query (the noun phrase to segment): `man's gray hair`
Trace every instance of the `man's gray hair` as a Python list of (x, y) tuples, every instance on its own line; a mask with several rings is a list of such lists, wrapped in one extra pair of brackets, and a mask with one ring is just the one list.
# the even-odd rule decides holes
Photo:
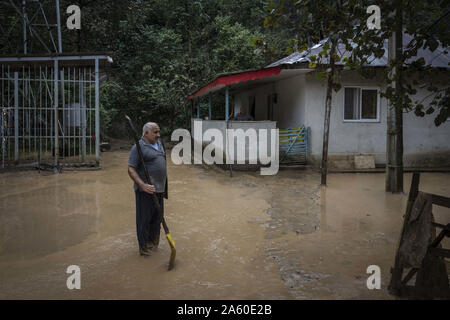
[(142, 137), (144, 136), (146, 132), (157, 126), (157, 124), (153, 122), (149, 122), (145, 124), (144, 125), (142, 131)]

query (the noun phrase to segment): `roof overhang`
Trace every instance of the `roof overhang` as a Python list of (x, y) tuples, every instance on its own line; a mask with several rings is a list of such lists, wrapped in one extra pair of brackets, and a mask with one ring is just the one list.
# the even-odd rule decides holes
[(229, 87), (234, 90), (241, 90), (248, 89), (294, 76), (312, 71), (312, 69), (285, 69), (281, 66), (267, 68), (226, 74), (217, 76), (214, 80), (207, 84), (188, 96), (186, 100), (191, 100), (220, 90), (226, 87)]

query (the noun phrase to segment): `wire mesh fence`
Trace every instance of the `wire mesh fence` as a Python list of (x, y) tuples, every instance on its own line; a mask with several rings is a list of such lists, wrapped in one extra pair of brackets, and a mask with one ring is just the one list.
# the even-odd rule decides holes
[(15, 166), (38, 165), (44, 164), (53, 165), (98, 165), (97, 138), (95, 133), (99, 131), (95, 108), (95, 101), (98, 96), (98, 82), (95, 78), (95, 69), (91, 66), (64, 67), (58, 68), (56, 62), (54, 66), (42, 65), (37, 64), (12, 68), (10, 65), (1, 65), (1, 155), (0, 164), (2, 168)]

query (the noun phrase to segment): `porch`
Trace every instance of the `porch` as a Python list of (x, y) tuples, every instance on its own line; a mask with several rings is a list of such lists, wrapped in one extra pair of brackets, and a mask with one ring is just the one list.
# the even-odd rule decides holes
[[(280, 163), (305, 165), (307, 161), (310, 130), (304, 126), (304, 116), (298, 113), (304, 112), (303, 107), (294, 101), (287, 101), (289, 94), (283, 95), (283, 88), (277, 90), (278, 85), (286, 80), (293, 82), (292, 78), (303, 75), (311, 70), (305, 69), (285, 69), (281, 66), (219, 75), (212, 81), (191, 94), (187, 99), (191, 101), (191, 135), (195, 143), (200, 143), (204, 148), (211, 143), (217, 144), (217, 140), (204, 139), (204, 135), (210, 128), (218, 131), (223, 139), (215, 150), (220, 152), (223, 159), (227, 159), (227, 153), (236, 154), (235, 136), (231, 136), (228, 131), (242, 130), (246, 139), (253, 129), (258, 137), (258, 147), (263, 142), (266, 146), (267, 154), (271, 154), (273, 148), (271, 144), (272, 139), (276, 139), (276, 148), (278, 152)], [(251, 152), (252, 146), (246, 142), (245, 147), (245, 163), (252, 164), (259, 164), (265, 161)], [(222, 94), (225, 102), (220, 107), (224, 109), (223, 116), (213, 116), (213, 110), (219, 106), (213, 104), (213, 94)], [(242, 107), (255, 120), (247, 121), (233, 120), (240, 111)], [(292, 121), (288, 124), (279, 117), (284, 112)], [(194, 131), (195, 127), (201, 128), (201, 134)], [(265, 136), (261, 142), (260, 135)], [(205, 111), (205, 103), (209, 107)], [(281, 96), (278, 91), (282, 92)]]

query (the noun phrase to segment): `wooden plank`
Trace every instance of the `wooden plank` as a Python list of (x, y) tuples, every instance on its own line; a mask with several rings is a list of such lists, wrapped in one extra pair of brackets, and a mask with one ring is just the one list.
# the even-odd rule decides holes
[(430, 247), (437, 247), (438, 245), (442, 240), (448, 233), (449, 232), (445, 229), (443, 230), (439, 233), (439, 234), (433, 241), (430, 245)]
[(442, 257), (450, 258), (450, 251), (449, 249), (439, 248), (429, 248), (429, 253), (435, 256)]
[(450, 208), (450, 198), (438, 195), (432, 194), (432, 198), (433, 204), (434, 204), (445, 207)]
[(406, 285), (412, 278), (415, 275), (419, 269), (420, 268), (412, 268), (401, 282), (402, 285)]
[(397, 248), (394, 265), (391, 278), (390, 283), (388, 287), (390, 291), (394, 293), (398, 293), (401, 285), (402, 279), (403, 269), (400, 265), (399, 260), (399, 249), (402, 243), (405, 231), (405, 227), (408, 223), (410, 214), (412, 210), (413, 205), (418, 193), (418, 189), (420, 181), (420, 173), (414, 171), (411, 183), (410, 191), (408, 197), (407, 208), (404, 217), (402, 228), (400, 235), (399, 244)]
[(450, 231), (450, 229), (448, 225), (444, 225), (439, 223), (433, 222), (432, 221), (432, 225), (435, 227), (443, 229), (446, 229)]
[(450, 198), (447, 197), (434, 194), (426, 193), (425, 192), (423, 193), (429, 195), (433, 198), (432, 199), (433, 204), (445, 207), (450, 208)]

